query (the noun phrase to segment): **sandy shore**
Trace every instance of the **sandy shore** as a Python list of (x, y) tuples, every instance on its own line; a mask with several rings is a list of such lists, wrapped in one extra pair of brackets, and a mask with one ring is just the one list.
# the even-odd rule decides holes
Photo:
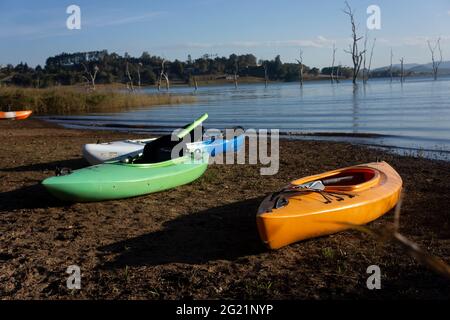
[[(50, 298), (55, 299), (90, 298), (122, 299), (227, 298), (351, 299), (356, 298), (429, 298), (448, 299), (450, 295), (449, 282), (418, 263), (393, 244), (380, 244), (369, 236), (356, 231), (348, 231), (291, 245), (276, 251), (267, 251), (260, 243), (255, 227), (255, 211), (264, 195), (279, 188), (295, 178), (345, 166), (382, 159), (389, 162), (402, 176), (406, 187), (401, 220), (401, 232), (433, 254), (450, 263), (449, 217), (450, 195), (450, 163), (398, 156), (349, 144), (305, 141), (282, 141), (280, 171), (276, 176), (260, 177), (258, 165), (211, 166), (203, 177), (191, 184), (173, 190), (126, 200), (79, 204), (62, 203), (52, 198), (38, 183), (43, 179), (53, 175), (56, 166), (79, 168), (86, 165), (80, 154), (82, 144), (136, 137), (132, 134), (64, 129), (41, 121), (31, 119), (19, 122), (0, 122), (0, 297), (4, 299), (17, 298)], [(66, 268), (73, 264), (80, 266), (82, 274), (82, 290), (70, 291), (66, 288)], [(382, 289), (370, 291), (366, 288), (367, 266), (380, 265), (382, 276)], [(388, 226), (394, 217), (392, 211), (368, 226), (377, 229)]]

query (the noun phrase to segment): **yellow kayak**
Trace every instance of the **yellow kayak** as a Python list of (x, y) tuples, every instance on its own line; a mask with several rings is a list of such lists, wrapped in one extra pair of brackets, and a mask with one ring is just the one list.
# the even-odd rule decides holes
[(374, 220), (386, 213), (395, 206), (400, 196), (402, 185), (402, 180), (398, 173), (386, 162), (376, 162), (336, 170), (296, 180), (280, 191), (272, 194), (265, 198), (258, 209), (256, 221), (259, 233), (262, 240), (270, 249), (276, 249), (289, 244), (306, 239), (335, 233), (350, 228), (349, 224), (362, 225)]

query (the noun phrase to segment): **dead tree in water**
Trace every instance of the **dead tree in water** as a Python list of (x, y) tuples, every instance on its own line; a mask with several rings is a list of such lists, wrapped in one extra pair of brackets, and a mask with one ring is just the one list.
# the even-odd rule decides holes
[(371, 49), (368, 65), (366, 66), (367, 45), (368, 40), (368, 38), (369, 40), (367, 31), (365, 37), (364, 42), (364, 46), (363, 65), (363, 83), (366, 84), (369, 79), (370, 75), (371, 66), (373, 57), (373, 53), (376, 41), (376, 38), (374, 38)]
[(161, 75), (158, 76), (157, 85), (157, 90), (160, 91), (161, 87)]
[(265, 88), (269, 87), (268, 86), (268, 82), (267, 67), (267, 63), (265, 63), (263, 64), (264, 72)]
[(127, 87), (130, 91), (134, 91), (133, 78), (132, 80), (131, 74), (129, 70), (129, 64), (127, 60), (126, 65), (126, 74), (129, 80), (127, 83)]
[(402, 84), (404, 81), (404, 58), (403, 56), (400, 60), (401, 67), (400, 70), (400, 80)]
[(304, 82), (303, 75), (304, 70), (303, 59), (303, 52), (304, 51), (300, 50), (300, 59), (297, 59), (297, 61), (299, 65), (299, 73), (300, 85), (302, 88), (303, 84), (303, 80)]
[(96, 88), (95, 82), (97, 74), (99, 70), (98, 66), (96, 64), (94, 67), (94, 72), (92, 73), (87, 67), (84, 63), (80, 63), (83, 65), (86, 75), (89, 76), (89, 80), (86, 76), (83, 76), (87, 82), (88, 83), (91, 85), (91, 89), (93, 90), (97, 89)]
[(138, 81), (138, 86), (140, 90), (141, 84), (141, 80), (140, 67), (142, 67), (142, 63), (138, 63), (137, 69)]
[(191, 69), (189, 76), (189, 86), (192, 86), (193, 83), (194, 87), (194, 91), (197, 91), (198, 89), (198, 85), (197, 80), (195, 74), (194, 76), (192, 71)]
[[(438, 75), (438, 71), (439, 67), (442, 62), (442, 52), (440, 44), (440, 38), (438, 38), (434, 47), (431, 46), (431, 42), (429, 40), (427, 41), (429, 49), (431, 54), (432, 62), (432, 69), (434, 80), (437, 80)], [(435, 54), (436, 48), (439, 52), (439, 60), (436, 60)]]
[(335, 79), (334, 81), (334, 69), (335, 59), (336, 49), (337, 51), (335, 44), (336, 43), (333, 43), (333, 47), (332, 62), (330, 77), (331, 83), (334, 83)]
[(368, 35), (368, 31), (366, 30), (364, 41), (364, 45), (363, 49), (364, 53), (363, 55), (362, 70), (362, 75), (363, 83), (366, 84), (366, 71), (367, 71), (366, 67), (366, 63), (367, 47)]
[(349, 50), (344, 50), (352, 56), (353, 68), (353, 84), (355, 84), (361, 67), (363, 56), (366, 51), (359, 51), (358, 47), (358, 43), (363, 37), (357, 35), (357, 31), (356, 24), (354, 17), (354, 13), (348, 2), (345, 2), (347, 8), (342, 11), (349, 16), (352, 29), (352, 43), (349, 47)]
[(390, 56), (390, 65), (389, 69), (390, 77), (390, 81), (392, 84), (393, 78), (393, 56), (394, 58), (393, 52), (391, 47)]
[(366, 83), (369, 80), (371, 69), (372, 62), (374, 49), (376, 41), (376, 38), (374, 38), (373, 43), (371, 49), (371, 51), (369, 61), (367, 72), (367, 76)]
[(198, 85), (197, 80), (195, 76), (193, 76), (194, 86), (196, 92), (198, 88)]
[(168, 92), (170, 88), (169, 79), (167, 73), (164, 73), (164, 76), (166, 84), (166, 89)]
[(340, 79), (340, 71), (342, 64), (340, 60), (336, 70), (336, 80), (335, 78), (336, 83), (339, 83), (340, 82), (339, 77)]
[(164, 78), (166, 83), (166, 89), (168, 92), (170, 87), (169, 80), (167, 73), (165, 71), (165, 59), (163, 59), (161, 63), (161, 69), (160, 74), (158, 80), (158, 91), (160, 91), (161, 84), (162, 80), (162, 78)]
[(238, 87), (238, 78), (239, 66), (237, 58), (235, 60), (234, 78), (235, 89), (239, 88)]

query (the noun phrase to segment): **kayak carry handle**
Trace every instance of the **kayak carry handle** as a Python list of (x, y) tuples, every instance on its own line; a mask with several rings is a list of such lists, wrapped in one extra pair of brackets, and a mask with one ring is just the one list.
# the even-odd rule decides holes
[(204, 114), (193, 122), (188, 126), (180, 131), (176, 136), (180, 139), (181, 139), (188, 134), (195, 128), (208, 118), (208, 114), (206, 113)]

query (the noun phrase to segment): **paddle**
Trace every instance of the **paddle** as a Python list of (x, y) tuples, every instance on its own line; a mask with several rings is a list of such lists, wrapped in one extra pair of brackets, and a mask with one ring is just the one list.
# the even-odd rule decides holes
[(179, 132), (175, 135), (180, 139), (181, 139), (188, 134), (195, 128), (208, 118), (208, 114), (206, 113), (204, 114), (189, 125), (185, 128), (184, 128)]

